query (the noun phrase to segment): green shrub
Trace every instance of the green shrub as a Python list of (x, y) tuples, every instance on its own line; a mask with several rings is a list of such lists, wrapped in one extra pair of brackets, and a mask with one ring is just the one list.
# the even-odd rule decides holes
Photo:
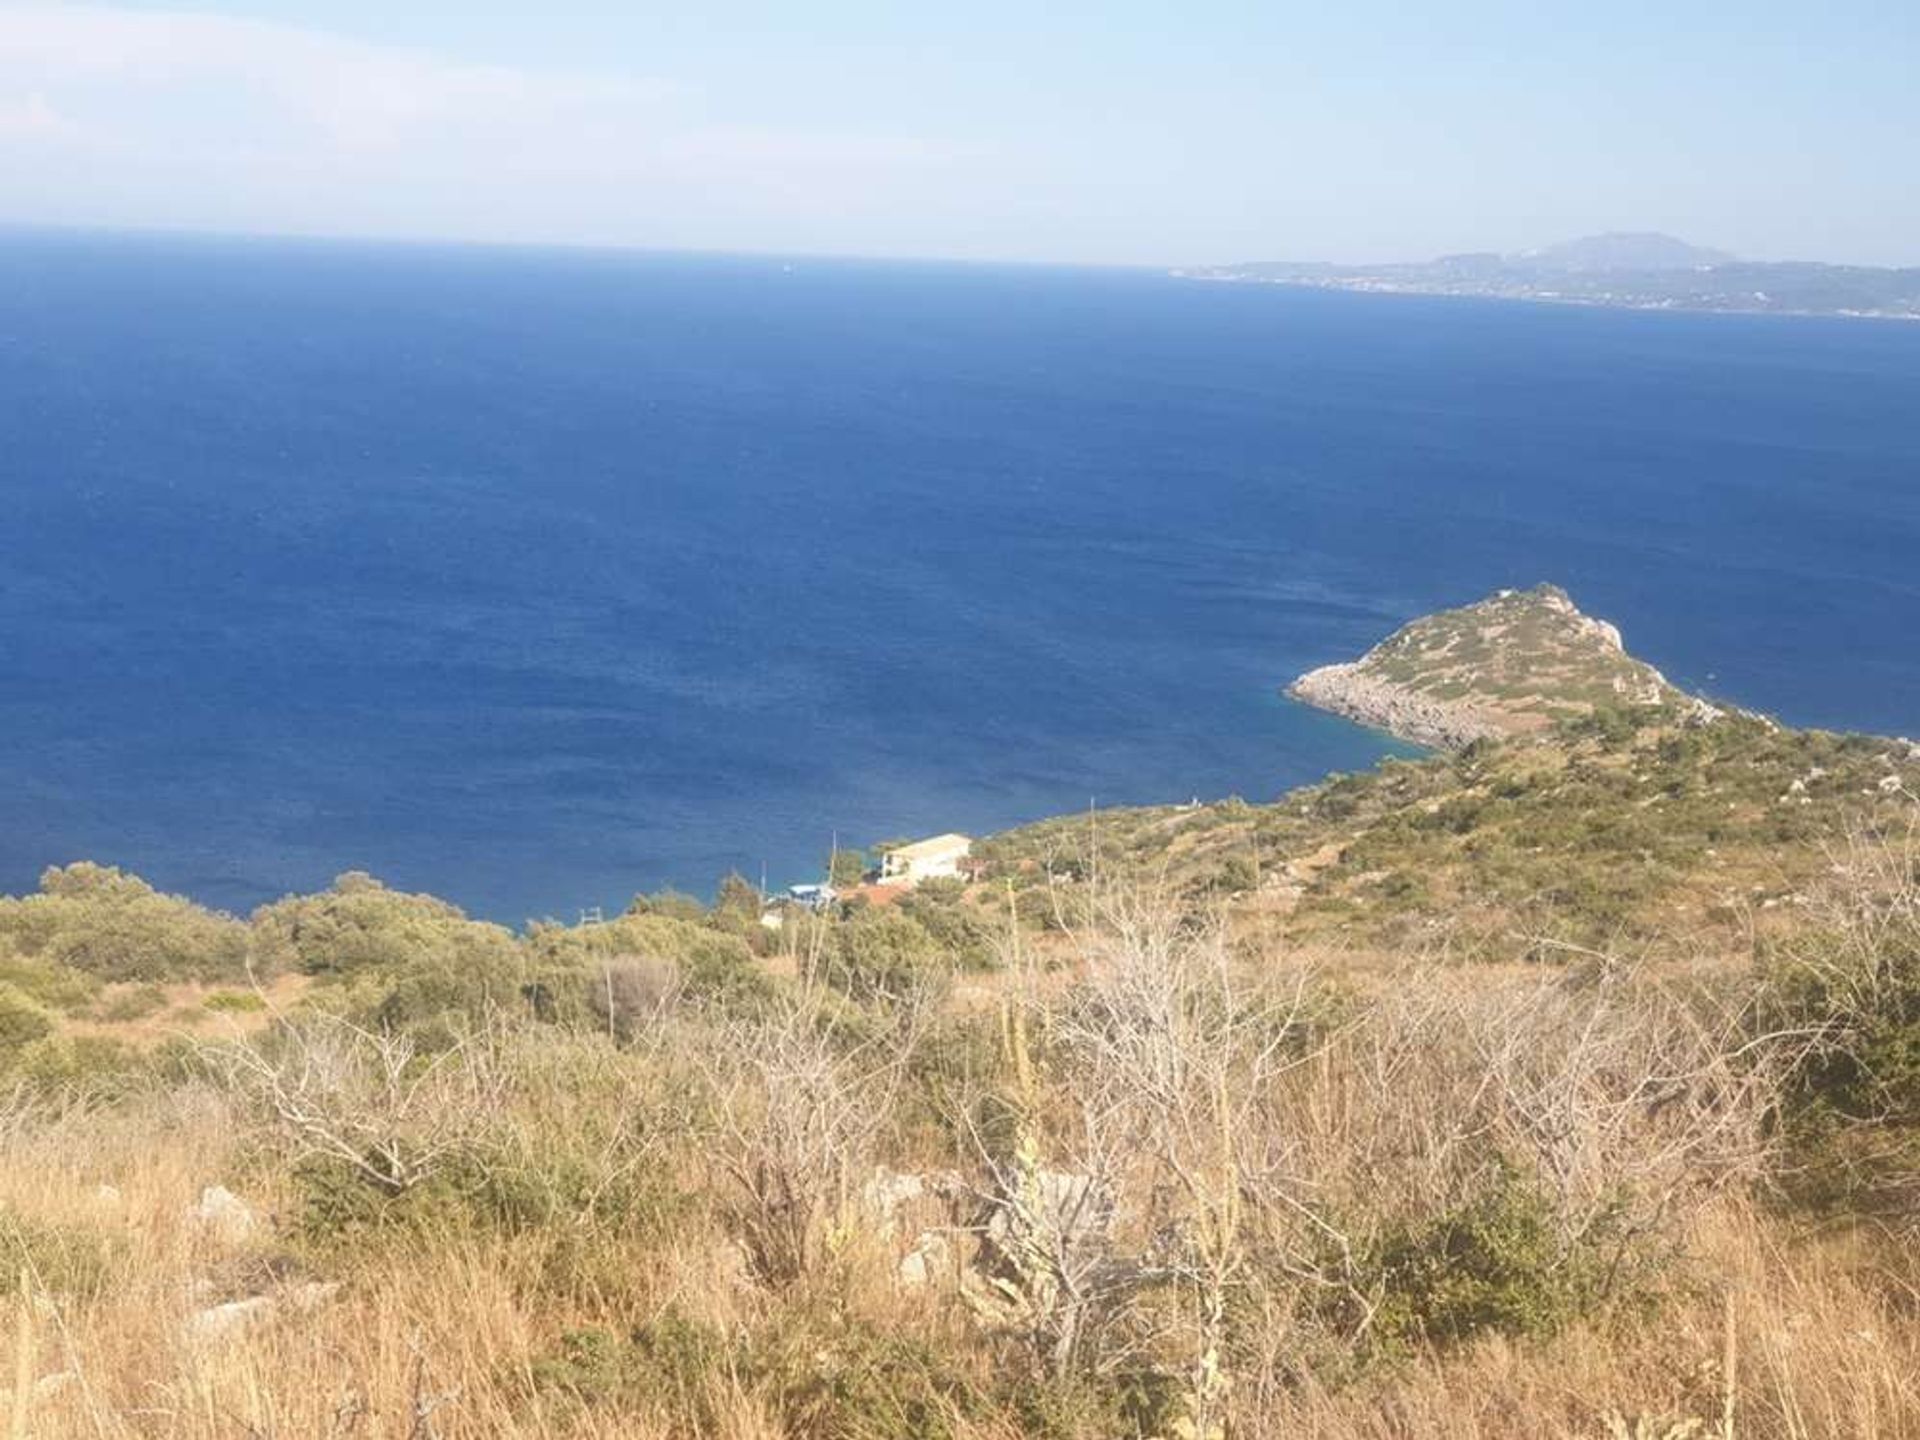
[(386, 973), (361, 974), (346, 989), (350, 1014), (364, 1024), (383, 1030), (409, 1030), (434, 1037), (433, 1045), (444, 1046), (497, 1014), (516, 1012), (524, 1007), (526, 965), (517, 947), (484, 942), (468, 949), (424, 956)]
[[(1440, 1214), (1406, 1217), (1381, 1229), (1358, 1257), (1359, 1289), (1373, 1302), (1369, 1340), (1376, 1350), (1394, 1354), (1420, 1345), (1450, 1345), (1487, 1333), (1538, 1337), (1552, 1334), (1607, 1299), (1617, 1281), (1637, 1272), (1622, 1262), (1630, 1239), (1609, 1213), (1574, 1237), (1564, 1233), (1553, 1205), (1530, 1176), (1502, 1164), (1471, 1198)], [(1354, 1325), (1360, 1316), (1348, 1312), (1344, 1321)]]
[(958, 1432), (956, 1422), (988, 1413), (988, 1399), (934, 1347), (848, 1317), (791, 1313), (753, 1335), (732, 1336), (671, 1309), (623, 1336), (602, 1327), (569, 1331), (531, 1367), (534, 1384), (547, 1393), (629, 1414), (637, 1409), (662, 1419), (678, 1434), (720, 1435), (726, 1418), (715, 1411), (716, 1381), (734, 1380), (763, 1398), (780, 1421), (782, 1433), (811, 1440), (947, 1440)]
[(618, 1042), (630, 1043), (647, 1027), (661, 1018), (680, 993), (682, 984), (677, 966), (671, 959), (639, 955), (618, 957), (602, 962), (586, 982), (586, 1000), (597, 1029), (602, 1028)]
[(473, 957), (496, 958), (513, 951), (513, 935), (500, 926), (470, 920), (457, 906), (432, 896), (394, 891), (361, 871), (340, 875), (329, 890), (313, 895), (288, 897), (256, 912), (252, 920), (258, 954), (274, 968), (294, 969), (314, 976), (350, 976), (363, 971), (395, 971), (418, 962), (463, 962)]
[(340, 876), (328, 892), (289, 898), (264, 907), (252, 918), (258, 953), (272, 965), (296, 969), (326, 981), (333, 992), (325, 998), (367, 1025), (449, 1035), (493, 1013), (523, 1007), (527, 961), (515, 936), (501, 926), (469, 919), (459, 908), (436, 897), (392, 891), (370, 876), (356, 872)]
[(836, 888), (847, 889), (861, 884), (874, 864), (865, 852), (857, 849), (837, 849), (828, 856), (826, 870), (828, 883)]
[(846, 993), (857, 998), (897, 995), (946, 972), (937, 945), (925, 926), (911, 916), (894, 909), (869, 909), (855, 913), (834, 930), (828, 970), (828, 980)]
[(1428, 898), (1428, 885), (1423, 876), (1410, 870), (1396, 869), (1387, 873), (1381, 880), (1375, 892), (1380, 901), (1391, 906), (1416, 907), (1425, 903)]
[(1763, 958), (1763, 999), (1754, 1016), (1758, 1032), (1812, 1032), (1819, 1040), (1802, 1054), (1791, 1077), (1781, 1117), (1787, 1143), (1783, 1182), (1790, 1196), (1817, 1207), (1870, 1212), (1920, 1213), (1920, 877), (1893, 876), (1887, 892), (1851, 896), (1851, 915), (1792, 937)]
[(1574, 736), (1596, 739), (1602, 746), (1611, 749), (1623, 746), (1632, 740), (1642, 725), (1659, 718), (1659, 710), (1651, 707), (1627, 707), (1611, 704), (1602, 704), (1594, 707), (1591, 712), (1567, 723), (1566, 730)]
[(88, 1301), (98, 1296), (107, 1286), (122, 1244), (97, 1230), (79, 1225), (60, 1224), (16, 1213), (0, 1203), (0, 1272), (16, 1278), (24, 1269), (39, 1289), (62, 1299)]
[(0, 1073), (4, 1073), (28, 1046), (53, 1032), (56, 1021), (46, 1010), (11, 985), (0, 984)]
[(545, 1393), (565, 1395), (589, 1406), (616, 1407), (626, 1412), (641, 1406), (676, 1426), (679, 1434), (718, 1434), (724, 1420), (713, 1408), (714, 1382), (720, 1377), (741, 1375), (744, 1348), (718, 1330), (688, 1319), (676, 1309), (670, 1309), (624, 1336), (603, 1328), (578, 1329), (564, 1333), (549, 1353), (535, 1360), (531, 1368), (534, 1384)]
[(965, 881), (943, 878), (924, 881), (899, 902), (898, 909), (925, 929), (938, 949), (953, 969), (972, 971), (990, 970), (999, 963), (999, 946), (1005, 937), (1006, 919), (1004, 912), (990, 913), (967, 900)]
[(669, 888), (648, 894), (636, 895), (630, 903), (625, 913), (625, 917), (651, 916), (694, 924), (704, 922), (709, 917), (709, 910), (696, 896)]
[(1228, 855), (1213, 879), (1212, 888), (1232, 894), (1243, 894), (1255, 890), (1259, 883), (1259, 868), (1253, 857), (1244, 853), (1236, 853)]
[(0, 954), (0, 986), (9, 987), (33, 1002), (50, 1010), (72, 1013), (81, 1011), (91, 1004), (101, 988), (101, 982), (90, 975), (48, 961)]
[(693, 997), (749, 1007), (765, 998), (774, 988), (744, 939), (701, 924), (658, 913), (629, 914), (608, 922), (571, 927), (535, 926), (526, 941), (533, 983), (541, 989), (541, 1010), (546, 1019), (606, 1025), (605, 996), (592, 993), (597, 987), (603, 991), (608, 966), (636, 964), (669, 968), (680, 991)]
[(986, 1399), (937, 1347), (893, 1329), (839, 1318), (824, 1324), (805, 1314), (797, 1322), (768, 1327), (747, 1358), (758, 1385), (770, 1394), (787, 1434), (830, 1440), (948, 1440), (960, 1433), (959, 1422), (986, 1412)]
[(764, 897), (759, 889), (736, 871), (731, 871), (720, 881), (713, 906), (703, 918), (705, 923), (718, 930), (739, 936), (751, 946), (763, 945), (770, 933), (759, 923), (766, 907)]
[(84, 862), (48, 869), (42, 876), (38, 895), (0, 899), (0, 947), (109, 981), (152, 981), (229, 978), (245, 973), (249, 958), (248, 930), (239, 920), (207, 910), (183, 898), (159, 893), (144, 881), (114, 868)]
[(39, 1039), (17, 1050), (10, 1065), (0, 1051), (0, 1073), (39, 1088), (78, 1091), (98, 1100), (126, 1096), (150, 1081), (157, 1071), (154, 1059), (138, 1049), (109, 1038), (54, 1033)]
[(418, 1237), (457, 1234), (536, 1237), (546, 1244), (549, 1277), (557, 1288), (573, 1288), (581, 1277), (596, 1278), (603, 1295), (622, 1282), (619, 1272), (630, 1264), (618, 1238), (660, 1230), (682, 1211), (683, 1200), (666, 1175), (555, 1147), (532, 1153), (477, 1147), (450, 1157), (435, 1176), (398, 1194), (386, 1193), (349, 1164), (328, 1158), (309, 1158), (293, 1169), (296, 1231), (305, 1243), (323, 1251), (353, 1250), (380, 1236), (407, 1245)]

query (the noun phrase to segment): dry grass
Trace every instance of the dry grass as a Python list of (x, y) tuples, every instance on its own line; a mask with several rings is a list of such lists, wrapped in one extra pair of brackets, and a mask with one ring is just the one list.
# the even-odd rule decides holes
[(1745, 1205), (1728, 1201), (1702, 1217), (1692, 1229), (1689, 1268), (1698, 1293), (1674, 1298), (1646, 1320), (1576, 1327), (1544, 1344), (1519, 1344), (1496, 1336), (1446, 1358), (1424, 1357), (1380, 1381), (1336, 1391), (1306, 1388), (1267, 1417), (1268, 1434), (1328, 1437), (1455, 1437), (1459, 1440), (1518, 1440), (1522, 1437), (1759, 1437), (1801, 1440), (1824, 1437), (1894, 1440), (1920, 1435), (1920, 1333), (1912, 1319), (1914, 1273), (1894, 1274), (1862, 1256), (1856, 1237), (1790, 1238), (1784, 1228)]
[[(64, 1436), (197, 1440), (244, 1436), (670, 1436), (673, 1420), (545, 1399), (533, 1372), (559, 1335), (588, 1322), (637, 1321), (670, 1310), (723, 1330), (779, 1321), (780, 1307), (746, 1277), (724, 1234), (694, 1226), (649, 1249), (631, 1294), (565, 1307), (541, 1295), (542, 1244), (451, 1232), (345, 1259), (345, 1288), (332, 1304), (226, 1341), (194, 1341), (188, 1326), (197, 1282), (216, 1274), (245, 1289), (270, 1259), (271, 1239), (230, 1252), (213, 1245), (182, 1218), (204, 1186), (233, 1176), (238, 1161), (235, 1119), (215, 1096), (166, 1097), (141, 1114), (58, 1118), (10, 1142), (0, 1201), (8, 1217), (82, 1230), (111, 1248), (111, 1280), (92, 1299), (48, 1296), (41, 1276), (27, 1270), (31, 1320), (14, 1304), (8, 1331), (39, 1395), (0, 1403), (13, 1439)], [(1728, 1386), (1724, 1318), (1730, 1304), (1734, 1325), (1733, 1433), (1762, 1440), (1920, 1437), (1920, 1273), (1861, 1234), (1804, 1238), (1739, 1199), (1722, 1198), (1693, 1221), (1679, 1290), (1653, 1315), (1580, 1325), (1544, 1343), (1490, 1337), (1453, 1353), (1420, 1355), (1360, 1382), (1330, 1387), (1309, 1379), (1276, 1392), (1235, 1434), (1277, 1436), (1510, 1438), (1721, 1433)], [(876, 1324), (961, 1346), (953, 1315), (888, 1285), (882, 1264), (866, 1264), (841, 1300)], [(714, 1371), (706, 1406), (728, 1436), (784, 1436), (775, 1405), (748, 1380)], [(956, 1435), (1014, 1434), (1004, 1418), (986, 1417)]]
[[(1754, 1033), (1741, 977), (1610, 965), (1560, 971), (1275, 954), (1225, 920), (1134, 893), (1087, 909), (1094, 918), (1017, 961), (974, 1002), (938, 1014), (792, 985), (772, 1007), (737, 1013), (674, 997), (628, 1036), (518, 1022), (435, 1053), (336, 1022), (229, 1040), (203, 1075), (101, 1105), (18, 1096), (0, 1103), (0, 1418), (7, 1440), (734, 1436), (789, 1440), (1393, 1437), (1475, 1440), (1920, 1440), (1920, 1261), (1886, 1229), (1805, 1219), (1768, 1198), (1782, 1077), (1820, 1036)], [(193, 1217), (205, 1189), (218, 1184), (246, 1197), (260, 1223), (236, 1234)], [(867, 1180), (938, 1168), (943, 1178), (894, 1214), (875, 1210)], [(249, 1308), (218, 1334), (208, 1312), (236, 1303)], [(905, 1277), (907, 1251), (936, 1257)]]

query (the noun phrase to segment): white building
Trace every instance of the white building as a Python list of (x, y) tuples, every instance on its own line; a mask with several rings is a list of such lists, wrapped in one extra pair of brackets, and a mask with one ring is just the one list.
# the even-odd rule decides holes
[(914, 885), (928, 879), (959, 877), (962, 873), (962, 863), (970, 856), (971, 838), (961, 834), (947, 833), (888, 850), (882, 859), (880, 883)]

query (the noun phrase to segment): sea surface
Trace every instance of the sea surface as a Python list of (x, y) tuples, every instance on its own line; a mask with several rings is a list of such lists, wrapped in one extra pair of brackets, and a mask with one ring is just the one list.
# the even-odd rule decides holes
[(0, 236), (0, 892), (31, 889), (41, 866), (87, 856), (235, 910), (359, 867), (503, 920), (574, 914), (668, 884), (706, 892), (729, 867), (779, 884), (814, 877), (830, 846), (951, 829), (979, 832), (1094, 805), (1275, 794), (1386, 753), (1382, 738), (1283, 700), (1279, 687), (1302, 668), (1357, 653), (1409, 617), (1506, 587), (1556, 580), (1675, 680), (1803, 724), (1920, 733), (1920, 325), (1615, 311), (1208, 284), (1132, 272), (17, 233)]

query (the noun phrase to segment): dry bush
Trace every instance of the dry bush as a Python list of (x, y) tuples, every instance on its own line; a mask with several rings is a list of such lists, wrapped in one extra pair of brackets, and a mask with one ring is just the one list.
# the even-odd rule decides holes
[(1308, 1369), (1340, 1374), (1376, 1354), (1457, 1343), (1487, 1332), (1545, 1335), (1659, 1280), (1689, 1216), (1724, 1191), (1741, 1191), (1762, 1173), (1770, 1145), (1768, 1125), (1785, 1062), (1748, 1040), (1743, 1007), (1672, 995), (1646, 978), (1621, 973), (1598, 985), (1572, 985), (1558, 975), (1411, 967), (1310, 1059), (1281, 1078), (1253, 1123), (1267, 1150), (1246, 1202), (1261, 1273), (1242, 1360), (1256, 1404), (1271, 1404)]
[[(1035, 1266), (1031, 1292), (1052, 1297), (1054, 1318), (1043, 1330), (1054, 1369), (1066, 1366), (1089, 1319), (1149, 1285), (1174, 1292), (1172, 1315), (1135, 1337), (1150, 1348), (1171, 1348), (1185, 1357), (1180, 1405), (1185, 1434), (1202, 1438), (1224, 1433), (1229, 1382), (1225, 1369), (1228, 1309), (1249, 1268), (1247, 1203), (1293, 1198), (1273, 1189), (1272, 1157), (1259, 1122), (1262, 1108), (1287, 1071), (1307, 1062), (1320, 1039), (1308, 1022), (1306, 976), (1282, 984), (1256, 983), (1232, 959), (1220, 917), (1192, 917), (1148, 892), (1135, 891), (1106, 897), (1098, 929), (1080, 936), (1085, 983), (1039, 1017), (1079, 1110), (1073, 1166), (1086, 1167), (1091, 1193), (1125, 1193), (1136, 1252), (1129, 1262), (1078, 1255), (1058, 1244)], [(1031, 1179), (1022, 1174), (1002, 1190), (1017, 1197)]]
[(339, 1017), (315, 1015), (285, 1024), (262, 1041), (242, 1040), (205, 1048), (204, 1057), (273, 1126), (290, 1167), (312, 1159), (337, 1163), (384, 1195), (397, 1196), (427, 1181), (451, 1160), (485, 1143), (499, 1119), (507, 1080), (493, 1037), (482, 1032), (427, 1055), (410, 1033), (372, 1032)]
[(680, 995), (683, 987), (679, 969), (670, 958), (642, 955), (620, 955), (601, 963), (588, 989), (587, 1001), (590, 1012), (612, 1038), (629, 1043), (642, 1031), (663, 1019)]
[(712, 1120), (711, 1152), (728, 1182), (728, 1207), (755, 1273), (770, 1284), (785, 1285), (816, 1272), (862, 1178), (872, 1167), (878, 1141), (891, 1123), (921, 1022), (910, 1009), (899, 1023), (855, 1040), (835, 1032), (830, 1007), (819, 991), (809, 989), (747, 1017), (715, 1013), (700, 1040), (699, 1060), (707, 1079)]
[[(1409, 964), (1370, 1000), (1319, 983), (1310, 970), (1270, 955), (1256, 972), (1232, 954), (1220, 921), (1136, 889), (1100, 897), (1097, 925), (1073, 932), (1080, 982), (1063, 991), (1033, 976), (1009, 1025), (1020, 1127), (1014, 1146), (978, 1141), (989, 1179), (988, 1275), (1009, 1303), (983, 1313), (1017, 1331), (1046, 1374), (1175, 1364), (1182, 1433), (1214, 1436), (1260, 1412), (1314, 1371), (1353, 1373), (1376, 1355), (1493, 1332), (1546, 1334), (1645, 1284), (1676, 1251), (1686, 1220), (1716, 1195), (1749, 1187), (1763, 1174), (1773, 1142), (1768, 1123), (1804, 1035), (1756, 1034), (1743, 996), (1672, 990), (1635, 967), (1610, 966), (1597, 979), (1538, 968), (1515, 972)], [(1047, 1200), (1050, 1190), (1077, 1198), (1077, 1211)]]
[[(1414, 1161), (1402, 1169), (1422, 1200), (1441, 1200), (1462, 1174), (1495, 1153), (1527, 1163), (1549, 1187), (1569, 1231), (1577, 1235), (1630, 1191), (1655, 1214), (1713, 1187), (1758, 1179), (1768, 1150), (1767, 1122), (1794, 1036), (1751, 1038), (1743, 1000), (1671, 992), (1650, 975), (1622, 969), (1589, 986), (1551, 972), (1507, 976), (1417, 967), (1398, 977), (1338, 1058), (1354, 1062), (1348, 1080), (1365, 1088), (1336, 1142), (1359, 1138), (1371, 1151), (1369, 1174), (1385, 1146)], [(1320, 1156), (1322, 1173), (1344, 1143), (1336, 1143)]]

